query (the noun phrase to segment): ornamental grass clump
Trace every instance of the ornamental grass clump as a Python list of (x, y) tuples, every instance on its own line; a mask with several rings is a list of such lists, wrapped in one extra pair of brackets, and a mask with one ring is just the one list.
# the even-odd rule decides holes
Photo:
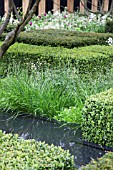
[(113, 71), (112, 69), (104, 75), (102, 73), (98, 74), (93, 77), (91, 77), (90, 73), (86, 75), (77, 74), (77, 70), (74, 68), (50, 69), (48, 68), (44, 71), (39, 71), (33, 70), (29, 74), (29, 71), (25, 70), (20, 70), (16, 65), (16, 69), (12, 67), (8, 69), (8, 73), (4, 77), (0, 79), (0, 110), (4, 111), (15, 111), (19, 114), (21, 112), (28, 113), (36, 116), (38, 115), (42, 116), (46, 116), (49, 118), (54, 118), (60, 121), (79, 123), (83, 122), (82, 121), (82, 109), (84, 105), (85, 101), (90, 95), (95, 94), (113, 87)]
[(52, 145), (45, 144), (45, 142), (38, 142), (32, 139), (30, 140), (19, 139), (18, 135), (14, 134), (16, 135), (2, 133), (2, 131), (0, 131), (0, 170), (46, 170), (44, 169), (53, 170), (73, 170), (74, 168), (74, 160), (73, 156), (71, 156), (68, 150), (63, 150), (61, 147), (57, 147), (52, 144)]
[[(73, 71), (69, 70), (53, 70), (49, 69), (44, 72), (32, 72), (30, 76), (27, 72), (28, 71), (22, 71), (15, 73), (14, 72), (12, 76), (9, 73), (7, 77), (0, 80), (0, 109), (6, 111), (10, 110), (20, 112), (29, 113), (35, 115), (46, 116), (50, 118), (52, 118), (60, 113), (61, 110), (65, 108), (69, 108), (70, 106), (81, 105), (82, 105), (81, 100), (77, 99), (77, 91), (74, 85), (76, 83), (77, 85), (77, 83), (74, 77), (74, 69)], [(74, 115), (78, 114), (75, 110)], [(81, 116), (79, 114), (78, 118), (80, 119)]]

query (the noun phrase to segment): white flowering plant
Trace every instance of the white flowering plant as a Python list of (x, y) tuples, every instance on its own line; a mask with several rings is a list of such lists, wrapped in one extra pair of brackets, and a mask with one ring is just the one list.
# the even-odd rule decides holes
[[(32, 30), (45, 29), (58, 29), (74, 31), (83, 32), (105, 32), (105, 24), (108, 17), (108, 14), (107, 14), (103, 16), (99, 14), (98, 15), (96, 14), (91, 13), (89, 16), (81, 15), (79, 12), (69, 13), (66, 8), (65, 9), (62, 13), (58, 11), (52, 13), (52, 12), (45, 13), (41, 15), (35, 16), (33, 17), (29, 23), (25, 26), (25, 30), (28, 31)], [(16, 19), (14, 19), (13, 15), (11, 15), (10, 24), (12, 24), (16, 25), (18, 22), (18, 20)], [(4, 17), (0, 20), (4, 21)]]
[(73, 13), (68, 13), (67, 10), (65, 10), (61, 13), (57, 11), (52, 14), (51, 12), (45, 13), (39, 16), (34, 16), (30, 22), (29, 22), (25, 28), (26, 30), (27, 31), (35, 29), (60, 29), (73, 31), (84, 32), (104, 32), (105, 30), (105, 25), (108, 15), (100, 16), (102, 15), (97, 15), (92, 13), (88, 16), (80, 15), (80, 13), (79, 12), (75, 12), (72, 14)]
[(111, 37), (109, 37), (107, 41), (105, 42), (107, 42), (109, 46), (113, 46), (113, 38)]

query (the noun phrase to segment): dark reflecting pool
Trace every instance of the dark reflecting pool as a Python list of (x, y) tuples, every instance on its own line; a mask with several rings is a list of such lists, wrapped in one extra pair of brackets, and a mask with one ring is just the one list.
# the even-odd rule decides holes
[(1, 115), (0, 113), (0, 129), (7, 132), (15, 133), (19, 134), (19, 136), (25, 139), (32, 139), (32, 138), (38, 141), (44, 141), (49, 144), (53, 144), (52, 143), (57, 146), (60, 146), (65, 149), (68, 149), (73, 156), (74, 154), (75, 166), (77, 167), (81, 167), (79, 166), (84, 165), (90, 162), (91, 159), (95, 159), (104, 155), (105, 154), (105, 150), (101, 149), (102, 148), (93, 147), (84, 143), (81, 139), (81, 131), (79, 127), (74, 125), (74, 128), (73, 128), (69, 126), (64, 126), (61, 124), (60, 123), (47, 120), (40, 119), (38, 118), (34, 118), (27, 115), (25, 117), (25, 115), (14, 118), (9, 114), (2, 113)]

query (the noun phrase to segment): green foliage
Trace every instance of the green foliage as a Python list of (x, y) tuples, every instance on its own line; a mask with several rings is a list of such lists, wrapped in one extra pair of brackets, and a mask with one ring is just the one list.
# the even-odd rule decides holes
[(83, 112), (83, 114), (82, 129), (83, 138), (88, 141), (90, 142), (91, 141), (98, 144), (113, 147), (113, 90), (112, 88), (104, 92), (99, 93), (90, 97), (90, 98), (86, 100), (85, 105), (82, 112)]
[[(40, 30), (24, 32), (21, 32), (18, 38), (17, 39), (18, 42), (22, 42), (27, 44), (36, 45), (48, 46), (49, 45), (53, 47), (54, 46), (62, 46), (67, 48), (71, 48), (84, 46), (95, 45), (105, 45), (107, 44), (106, 41), (109, 37), (112, 37), (113, 39), (113, 35), (109, 33), (93, 33), (95, 32), (90, 33), (86, 33), (74, 31), (67, 31), (61, 30), (50, 29), (46, 30)], [(6, 33), (0, 37), (0, 40), (3, 40)], [(9, 28), (6, 29), (10, 29), (10, 26)]]
[(113, 170), (113, 152), (108, 152), (110, 153), (106, 153), (103, 157), (99, 158), (96, 162), (95, 160), (91, 161), (91, 163), (85, 166), (80, 168), (80, 170)]
[(66, 122), (70, 122), (68, 123), (73, 122), (71, 123), (75, 122), (74, 123), (76, 122), (77, 124), (81, 124), (82, 120), (82, 116), (81, 111), (83, 107), (83, 105), (84, 104), (80, 103), (77, 105), (76, 103), (76, 107), (72, 107), (66, 108), (60, 111), (58, 115), (54, 116), (54, 119)]
[(28, 113), (36, 115), (46, 116), (50, 118), (54, 118), (60, 121), (79, 123), (81, 123), (82, 119), (82, 113), (81, 111), (85, 102), (86, 98), (93, 94), (95, 94), (110, 88), (113, 87), (113, 69), (105, 74), (106, 75), (100, 74), (95, 78), (91, 78), (90, 74), (84, 75), (77, 74), (75, 68), (65, 68), (54, 70), (45, 68), (47, 69), (44, 71), (32, 71), (29, 75), (29, 72), (24, 70), (20, 71), (16, 65), (16, 69), (11, 67), (11, 73), (10, 68), (6, 78), (0, 79), (0, 109), (5, 109), (6, 111), (10, 110), (20, 112)]
[(32, 170), (30, 169), (37, 170), (46, 170), (44, 169), (53, 170), (72, 170), (74, 169), (74, 165), (73, 156), (70, 155), (69, 151), (64, 151), (61, 147), (57, 147), (52, 144), (52, 145), (45, 144), (44, 142), (38, 142), (32, 139), (33, 140), (28, 140), (20, 139), (19, 140), (18, 135), (6, 134), (2, 133), (2, 131), (0, 131), (0, 169), (3, 170), (13, 170), (11, 169), (20, 170)]
[(112, 58), (113, 51), (113, 47), (111, 46), (97, 46), (99, 45), (94, 46), (84, 47), (69, 49), (61, 47), (40, 46), (24, 44), (22, 43), (15, 43), (14, 45), (10, 47), (10, 48), (4, 56), (2, 61), (1, 61), (0, 65), (1, 69), (3, 66), (1, 65), (5, 65), (1, 72), (4, 72), (10, 63), (14, 63), (18, 65), (19, 63), (26, 68), (27, 67), (28, 67), (30, 71), (33, 67), (33, 69), (37, 69), (41, 67), (43, 68), (48, 66), (49, 67), (57, 67), (70, 66), (75, 66), (79, 73), (85, 73), (89, 72), (89, 71), (93, 73), (103, 71), (105, 71), (107, 66), (107, 68), (111, 68), (112, 67), (113, 57)]
[(105, 32), (108, 33), (113, 33), (113, 20), (108, 20), (107, 22), (106, 20), (105, 28)]
[(79, 33), (75, 31), (67, 31), (50, 29), (48, 30), (39, 30), (35, 31), (23, 32), (21, 33), (17, 40), (18, 42), (22, 42), (34, 45), (39, 45), (48, 46), (46, 45), (55, 46), (62, 46), (67, 48), (71, 48), (84, 46), (91, 45), (99, 45), (106, 44), (106, 40), (110, 37), (112, 37), (113, 39), (113, 35), (112, 34), (96, 33)]
[(15, 28), (15, 25), (11, 24), (8, 24), (8, 25), (4, 31), (5, 32), (7, 33), (11, 31)]
[(34, 72), (30, 75), (25, 71), (12, 75), (10, 75), (3, 79), (1, 79), (0, 84), (0, 108), (3, 109), (15, 111), (25, 112), (36, 115), (46, 116), (52, 118), (59, 113), (62, 109), (67, 108), (69, 108), (69, 106), (75, 106), (77, 102), (76, 101), (76, 95), (74, 95), (78, 92), (76, 91), (74, 86), (72, 85), (76, 83), (75, 77), (73, 80), (74, 74), (73, 76), (71, 71), (68, 71), (70, 72), (64, 70), (52, 71), (51, 69), (44, 72)]

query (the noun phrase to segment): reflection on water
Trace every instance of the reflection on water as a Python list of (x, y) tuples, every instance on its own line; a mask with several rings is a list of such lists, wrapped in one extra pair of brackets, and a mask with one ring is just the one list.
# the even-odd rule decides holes
[(1, 129), (7, 132), (10, 132), (19, 134), (19, 136), (25, 139), (34, 139), (38, 141), (44, 141), (49, 144), (53, 144), (52, 143), (57, 146), (60, 146), (65, 149), (68, 149), (72, 155), (74, 155), (75, 162), (75, 166), (78, 167), (79, 167), (82, 165), (84, 165), (90, 162), (91, 159), (97, 159), (95, 158), (102, 156), (106, 152), (101, 149), (96, 148), (86, 145), (84, 145), (81, 139), (81, 132), (79, 128), (72, 130), (72, 128), (66, 126), (62, 126), (61, 124), (56, 122), (52, 122), (48, 120), (45, 120), (33, 118), (29, 116), (21, 116), (17, 117), (14, 119), (10, 119), (10, 116), (11, 115), (3, 113), (5, 114), (0, 114), (0, 129)]

